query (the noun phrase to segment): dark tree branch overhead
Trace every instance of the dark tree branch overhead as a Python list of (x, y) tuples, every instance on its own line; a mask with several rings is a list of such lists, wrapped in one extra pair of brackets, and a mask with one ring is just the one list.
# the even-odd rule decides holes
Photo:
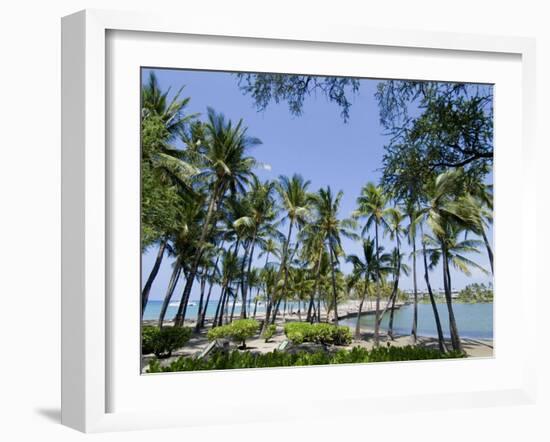
[(268, 73), (237, 73), (238, 83), (241, 90), (245, 95), (250, 95), (254, 101), (254, 104), (259, 111), (265, 111), (271, 102), (279, 103), (284, 101), (288, 103), (291, 114), (298, 116), (302, 115), (305, 98), (314, 94), (318, 91), (325, 95), (328, 100), (335, 103), (341, 110), (341, 116), (346, 122), (349, 118), (349, 113), (351, 106), (350, 98), (359, 92), (359, 79), (347, 77), (330, 77)]
[(431, 165), (431, 169), (433, 170), (437, 168), (444, 167), (450, 167), (454, 168), (463, 167), (477, 160), (482, 159), (489, 159), (492, 161), (493, 157), (493, 153), (492, 152), (488, 153), (478, 153), (471, 156), (461, 161), (452, 163), (453, 162), (442, 162), (436, 163)]

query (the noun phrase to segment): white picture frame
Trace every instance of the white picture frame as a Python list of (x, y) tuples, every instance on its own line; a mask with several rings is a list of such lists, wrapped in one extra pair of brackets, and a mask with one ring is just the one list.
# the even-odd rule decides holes
[[(482, 60), (485, 54), (501, 54), (519, 58), (521, 73), (520, 150), (523, 181), (521, 196), (525, 210), (522, 215), (522, 256), (529, 254), (536, 243), (535, 229), (530, 228), (534, 219), (535, 193), (524, 190), (534, 188), (534, 174), (530, 174), (535, 162), (534, 130), (535, 76), (535, 47), (532, 39), (407, 31), (395, 32), (311, 23), (301, 27), (259, 24), (251, 22), (218, 22), (198, 17), (183, 25), (175, 18), (148, 14), (87, 10), (65, 17), (62, 22), (62, 377), (62, 423), (85, 432), (195, 425), (207, 425), (215, 418), (216, 422), (257, 421), (296, 417), (300, 409), (301, 416), (321, 416), (329, 411), (324, 405), (330, 401), (338, 401), (338, 414), (362, 414), (370, 410), (425, 409), (529, 403), (534, 400), (536, 361), (534, 355), (535, 323), (522, 320), (525, 345), (520, 355), (514, 378), (498, 387), (467, 389), (461, 391), (407, 395), (395, 390), (377, 396), (376, 404), (370, 404), (364, 392), (340, 397), (312, 398), (305, 412), (302, 403), (290, 404), (285, 408), (261, 404), (240, 417), (224, 416), (223, 410), (212, 412), (207, 417), (201, 409), (163, 408), (113, 411), (109, 403), (113, 354), (106, 330), (112, 321), (108, 296), (109, 278), (109, 244), (113, 239), (108, 225), (113, 200), (109, 194), (109, 157), (107, 149), (110, 134), (106, 132), (108, 87), (106, 73), (108, 51), (107, 32), (138, 32), (169, 36), (209, 36), (282, 42), (286, 44), (336, 44), (341, 48), (352, 47), (401, 48), (404, 52), (420, 49), (436, 53), (469, 53)], [(521, 272), (519, 308), (525, 311), (537, 302), (534, 272), (524, 265)], [(220, 386), (225, 376), (237, 381), (250, 373), (237, 371), (233, 373), (218, 373), (209, 379)], [(349, 367), (330, 367), (331, 370), (346, 370), (351, 378), (358, 377), (363, 366)], [(434, 370), (432, 366), (408, 362), (409, 369)], [(276, 371), (270, 370), (258, 375), (257, 382), (264, 381)], [(284, 379), (302, 376), (299, 371), (287, 371)], [(460, 361), (447, 368), (461, 371)], [(200, 377), (205, 386), (205, 374), (185, 374)], [(164, 376), (164, 388), (171, 381), (169, 376)], [(499, 277), (496, 272), (495, 285), (498, 295)]]

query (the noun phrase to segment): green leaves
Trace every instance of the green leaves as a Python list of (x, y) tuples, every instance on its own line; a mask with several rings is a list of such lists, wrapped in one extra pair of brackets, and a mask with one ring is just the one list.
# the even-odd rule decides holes
[(142, 326), (142, 354), (147, 354), (154, 353), (157, 358), (162, 358), (171, 356), (172, 352), (184, 346), (190, 339), (192, 332), (190, 328), (182, 327), (163, 327), (162, 329), (152, 326)]
[(349, 327), (345, 326), (339, 326), (323, 323), (318, 323), (312, 324), (305, 322), (293, 322), (285, 325), (284, 330), (285, 334), (290, 341), (295, 344), (300, 344), (304, 342), (309, 342), (330, 345), (349, 345), (352, 341), (352, 336)]
[(437, 350), (416, 346), (406, 346), (404, 347), (381, 347), (371, 350), (360, 347), (355, 347), (350, 350), (343, 349), (333, 353), (324, 351), (310, 352), (303, 351), (292, 353), (281, 352), (276, 350), (265, 354), (237, 351), (232, 351), (228, 353), (220, 351), (214, 351), (212, 355), (207, 358), (197, 359), (190, 357), (181, 357), (164, 367), (156, 360), (150, 362), (147, 373), (234, 369), (324, 365), (404, 361), (464, 358), (465, 354), (455, 351), (446, 353), (442, 353)]
[(253, 337), (258, 331), (259, 327), (259, 321), (252, 319), (242, 319), (231, 322), (230, 324), (213, 328), (208, 333), (208, 338), (210, 341), (226, 337), (243, 345), (244, 348), (246, 339)]

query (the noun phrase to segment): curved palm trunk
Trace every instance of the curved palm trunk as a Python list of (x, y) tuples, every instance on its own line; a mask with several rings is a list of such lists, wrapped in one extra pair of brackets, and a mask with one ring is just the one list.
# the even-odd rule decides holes
[(494, 274), (493, 259), (493, 251), (491, 246), (488, 240), (485, 230), (482, 225), (481, 229), (482, 237), (484, 241), (487, 251), (490, 263), (491, 269), (491, 273)]
[(444, 353), (447, 351), (445, 343), (440, 319), (439, 314), (431, 286), (429, 279), (428, 270), (427, 260), (426, 256), (425, 245), (423, 246), (424, 262), (425, 271), (424, 275), (430, 299), (430, 301), (434, 315), (438, 336), (438, 340), (439, 350)]
[(189, 272), (178, 309), (175, 319), (175, 326), (182, 326), (185, 316), (185, 312), (189, 299), (195, 278), (197, 274), (199, 265), (205, 249), (204, 244), (210, 230), (214, 213), (216, 210), (218, 205), (218, 201), (224, 193), (223, 187), (218, 183), (216, 186), (210, 201), (198, 244), (199, 246), (196, 255)]
[(167, 244), (167, 240), (163, 239), (160, 243), (156, 259), (154, 265), (146, 282), (143, 288), (142, 293), (142, 301), (141, 316), (143, 319), (143, 316), (148, 300), (153, 281), (154, 281), (159, 271)]
[(411, 333), (415, 344), (417, 341), (417, 337), (418, 315), (418, 295), (417, 286), (416, 263), (416, 235), (414, 235), (412, 239), (413, 251), (413, 280), (414, 300), (413, 321)]
[(453, 349), (461, 352), (463, 351), (462, 346), (457, 327), (452, 304), (451, 282), (448, 261), (448, 254), (446, 249), (444, 245), (442, 246), (443, 256), (443, 262), (444, 282), (445, 296), (449, 315), (449, 319), (451, 338)]
[[(437, 329), (439, 350), (444, 353), (447, 351), (442, 328), (439, 314), (431, 286), (429, 278), (429, 270), (427, 260), (427, 253), (425, 243), (426, 242), (422, 241), (423, 256), (424, 266), (424, 277), (428, 291), (430, 300), (432, 307)], [(421, 232), (421, 233), (423, 237), (423, 232)]]
[[(329, 242), (330, 259), (331, 263), (331, 270), (332, 280), (333, 292), (334, 314), (334, 321), (335, 325), (338, 325), (338, 319), (337, 300), (336, 281), (335, 277), (334, 260), (334, 252), (332, 247)], [(327, 314), (327, 318), (328, 320), (328, 316)]]
[(165, 318), (166, 312), (174, 292), (176, 286), (178, 281), (181, 274), (182, 268), (177, 262), (173, 270), (166, 293), (164, 298), (159, 317), (158, 324), (159, 328), (162, 328)]

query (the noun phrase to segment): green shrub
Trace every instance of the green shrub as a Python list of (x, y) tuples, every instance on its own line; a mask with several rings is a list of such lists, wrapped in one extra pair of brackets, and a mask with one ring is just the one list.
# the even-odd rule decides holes
[(285, 325), (285, 334), (290, 341), (295, 344), (300, 344), (304, 342), (310, 342), (328, 345), (349, 345), (352, 341), (352, 335), (349, 327), (343, 326), (337, 326), (325, 323), (317, 323), (313, 324), (301, 322), (293, 322)]
[(246, 339), (248, 339), (255, 335), (258, 331), (259, 325), (259, 321), (252, 319), (243, 319), (241, 320), (237, 320), (227, 325), (213, 328), (208, 332), (208, 339), (212, 341), (212, 340), (224, 338), (228, 338), (236, 342), (241, 344), (242, 348), (246, 348)]
[(360, 347), (355, 347), (350, 350), (342, 349), (333, 354), (323, 350), (312, 353), (304, 351), (293, 353), (280, 352), (276, 350), (263, 354), (235, 351), (227, 353), (218, 351), (213, 353), (209, 358), (197, 359), (190, 357), (181, 357), (163, 368), (156, 359), (150, 362), (147, 372), (151, 373), (166, 372), (254, 368), (325, 365), (359, 363), (440, 359), (459, 358), (466, 357), (463, 353), (453, 352), (441, 353), (437, 350), (416, 346), (407, 346), (405, 347), (381, 347), (371, 350)]
[(233, 341), (240, 342), (243, 348), (247, 347), (246, 346), (246, 339), (250, 338), (255, 335), (258, 331), (259, 325), (258, 321), (251, 319), (241, 319), (243, 320), (238, 320), (231, 323), (230, 337)]
[(263, 333), (262, 337), (263, 337), (266, 343), (275, 335), (276, 331), (276, 325), (274, 324), (270, 324)]
[(351, 344), (353, 339), (351, 331), (349, 327), (345, 326), (337, 326), (335, 331), (333, 332), (333, 336), (335, 345), (349, 345)]
[(158, 327), (150, 326), (143, 326), (141, 331), (142, 341), (141, 339), (142, 354), (149, 354), (154, 353), (154, 342), (158, 334)]
[(227, 337), (228, 331), (228, 326), (218, 326), (213, 328), (208, 331), (207, 336), (208, 340), (211, 341), (218, 339), (223, 339), (221, 338)]
[(182, 347), (187, 343), (191, 336), (191, 329), (186, 327), (164, 327), (160, 329), (154, 326), (144, 326), (142, 329), (142, 354), (148, 354), (153, 353), (159, 358), (171, 356), (172, 351)]

